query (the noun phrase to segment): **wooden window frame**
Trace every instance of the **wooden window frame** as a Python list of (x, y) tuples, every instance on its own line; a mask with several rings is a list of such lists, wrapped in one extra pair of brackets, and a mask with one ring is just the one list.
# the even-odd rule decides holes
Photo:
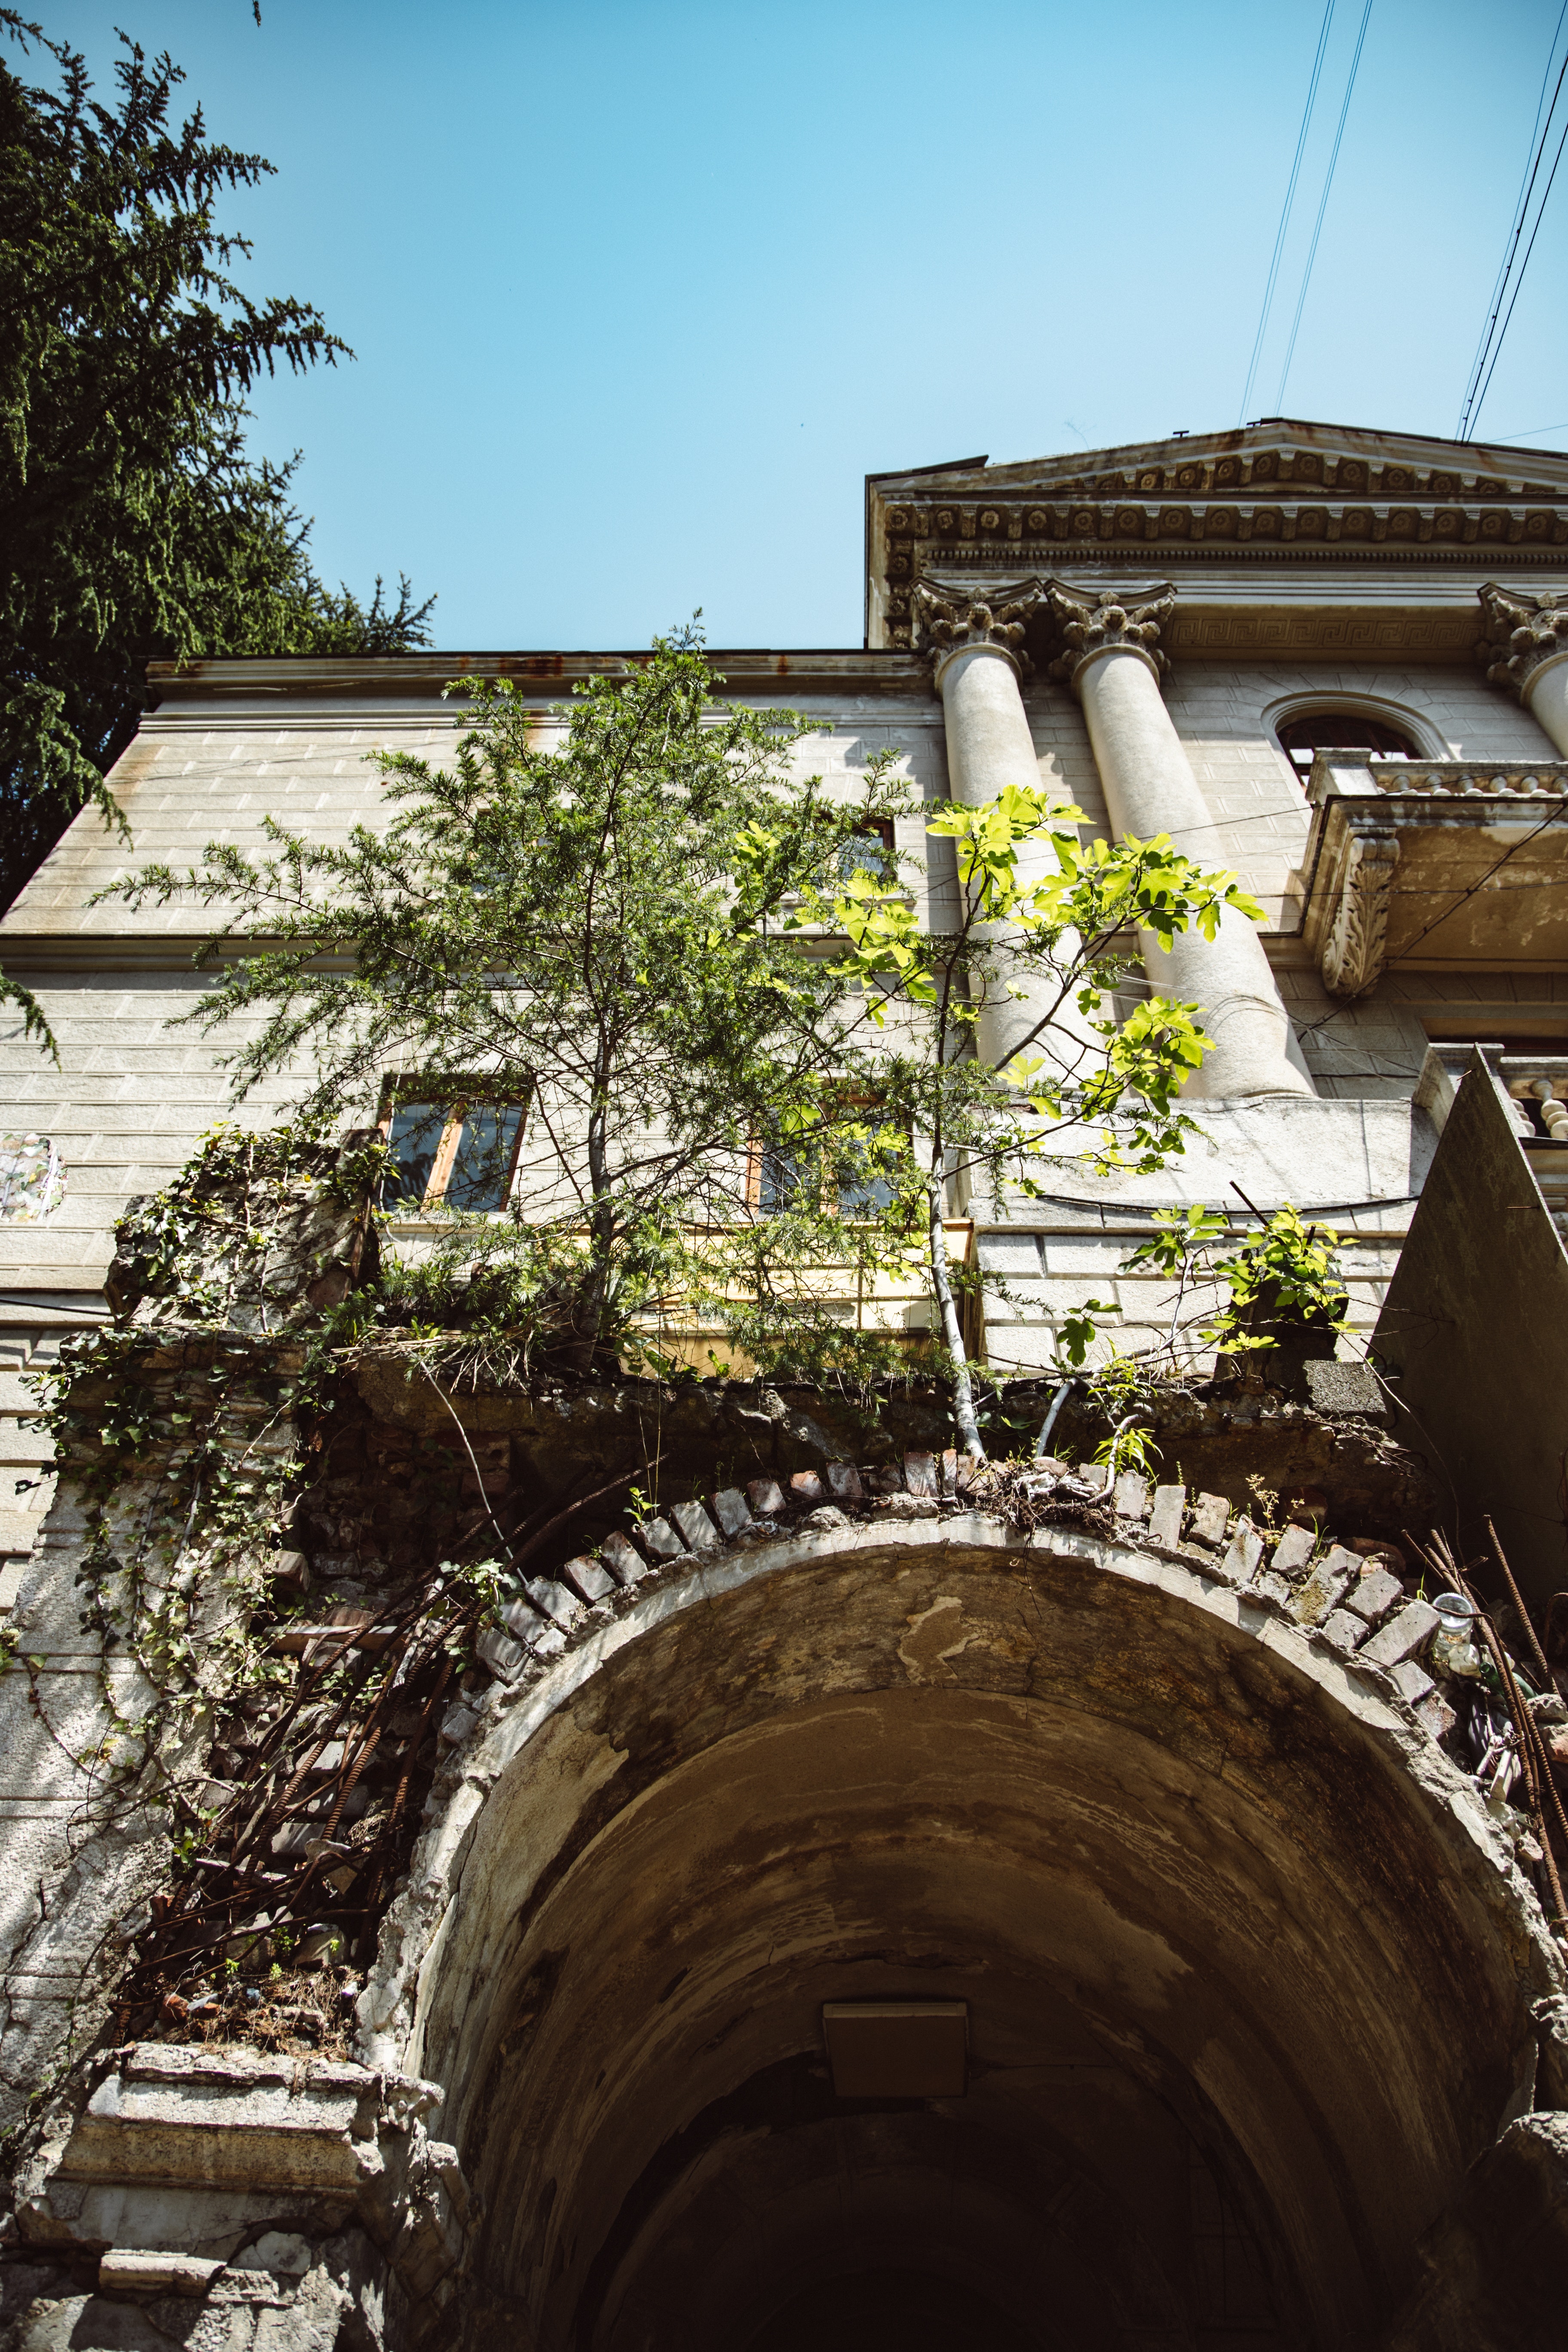
[[(759, 1214), (772, 1213), (762, 1207), (762, 1184), (764, 1161), (772, 1147), (759, 1139), (753, 1139), (749, 1147), (745, 1197), (748, 1208)], [(869, 1216), (862, 1218), (846, 1214), (839, 1200), (840, 1186), (836, 1180), (830, 1181), (826, 1165), (820, 1175), (821, 1196), (833, 1193), (826, 1213), (851, 1223), (872, 1221)], [(872, 1111), (881, 1107), (879, 1097), (844, 1095), (837, 1097), (837, 1108), (856, 1112)], [(821, 1132), (831, 1135), (831, 1124)]]
[(406, 1199), (391, 1209), (391, 1214), (421, 1215), (444, 1206), (468, 1115), (474, 1109), (518, 1110), (520, 1117), (503, 1181), (501, 1202), (497, 1208), (466, 1212), (474, 1216), (500, 1215), (510, 1202), (524, 1139), (531, 1094), (503, 1099), (477, 1082), (454, 1087), (416, 1080), (399, 1082), (385, 1092), (377, 1128), (389, 1146), (395, 1118), (399, 1108), (425, 1103), (433, 1110), (445, 1109), (445, 1120), (426, 1190), (417, 1203)]

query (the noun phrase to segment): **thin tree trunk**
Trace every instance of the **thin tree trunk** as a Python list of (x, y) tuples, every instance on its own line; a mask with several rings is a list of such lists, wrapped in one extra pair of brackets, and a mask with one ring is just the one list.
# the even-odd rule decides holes
[(941, 1151), (935, 1154), (932, 1176), (928, 1194), (930, 1259), (932, 1291), (937, 1306), (943, 1339), (952, 1365), (955, 1420), (965, 1454), (978, 1462), (985, 1459), (973, 1402), (973, 1387), (951, 1279), (945, 1233)]
[[(602, 1084), (597, 1083), (588, 1122), (587, 1148), (591, 1201), (588, 1265), (578, 1310), (578, 1331), (568, 1359), (571, 1370), (584, 1374), (590, 1372), (600, 1340), (611, 1282), (614, 1244), (614, 1211), (605, 1146), (605, 1097)], [(602, 1067), (595, 1078), (603, 1079)]]

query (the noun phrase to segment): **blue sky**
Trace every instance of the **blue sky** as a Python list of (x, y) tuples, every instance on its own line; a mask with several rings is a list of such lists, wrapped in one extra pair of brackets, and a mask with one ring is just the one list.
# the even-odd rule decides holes
[[(33, 0), (50, 34), (75, 42), (107, 79), (117, 25), (184, 65), (215, 137), (268, 154), (279, 176), (233, 206), (231, 223), (254, 237), (253, 288), (312, 299), (358, 354), (354, 364), (268, 386), (256, 403), (258, 448), (307, 453), (299, 483), (321, 570), (363, 589), (378, 568), (434, 590), (442, 647), (633, 646), (700, 605), (715, 646), (858, 644), (863, 474), (987, 452), (995, 462), (1237, 422), (1323, 0), (1123, 0), (1115, 7), (1009, 0), (808, 0), (745, 8), (678, 1), (265, 0), (259, 31), (245, 0)], [(1375, 0), (1282, 413), (1434, 434), (1452, 433), (1509, 226), (1561, 0)], [(1477, 436), (1568, 446), (1567, 158)], [(1280, 366), (1363, 5), (1339, 0), (1270, 331), (1247, 414), (1276, 414)]]

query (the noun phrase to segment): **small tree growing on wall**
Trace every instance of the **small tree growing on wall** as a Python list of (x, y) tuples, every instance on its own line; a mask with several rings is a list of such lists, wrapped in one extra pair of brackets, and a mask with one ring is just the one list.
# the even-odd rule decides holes
[[(1191, 1006), (1152, 994), (1121, 1011), (1113, 999), (1135, 969), (1126, 941), (1143, 931), (1164, 947), (1191, 925), (1212, 940), (1226, 905), (1260, 920), (1261, 911), (1227, 872), (1204, 870), (1165, 840), (1080, 841), (1081, 813), (1033, 788), (1011, 787), (980, 808), (952, 804), (928, 814), (927, 832), (955, 843), (960, 908), (952, 929), (921, 928), (896, 874), (859, 866), (825, 903), (809, 900), (795, 919), (836, 929), (846, 940), (839, 971), (862, 995), (867, 1017), (848, 1041), (861, 1093), (881, 1108), (890, 1211), (924, 1234), (932, 1309), (953, 1378), (958, 1433), (972, 1456), (984, 1452), (945, 1238), (946, 1197), (955, 1179), (994, 1198), (1010, 1186), (1035, 1195), (1042, 1160), (1070, 1159), (1153, 1172), (1179, 1150), (1194, 1122), (1178, 1108), (1178, 1091), (1211, 1048)], [(1036, 1012), (1005, 1064), (989, 1064), (974, 1051), (976, 1030), (988, 1007), (1026, 994)], [(1041, 880), (1021, 871), (1022, 853), (1046, 846), (1052, 867)]]
[[(1183, 1135), (1175, 1091), (1207, 1047), (1189, 1008), (1151, 1000), (1119, 1017), (1108, 993), (1128, 968), (1118, 943), (1131, 924), (1164, 938), (1245, 900), (1229, 875), (1206, 874), (1162, 843), (1079, 845), (1072, 819), (1036, 792), (1010, 792), (985, 809), (935, 808), (926, 829), (954, 841), (963, 901), (947, 929), (924, 929), (896, 859), (866, 846), (911, 800), (887, 760), (873, 761), (852, 802), (797, 772), (806, 719), (717, 702), (721, 685), (691, 633), (663, 641), (624, 677), (589, 681), (546, 734), (504, 684), (471, 688), (473, 720), (447, 769), (409, 754), (383, 756), (392, 824), (316, 845), (268, 820), (265, 855), (214, 844), (187, 873), (150, 866), (116, 887), (132, 904), (187, 895), (222, 912), (215, 983), (188, 1018), (208, 1030), (250, 1028), (226, 1063), (239, 1098), (266, 1078), (300, 1069), (304, 1116), (325, 1123), (376, 1108), (392, 1072), (411, 1074), (426, 1096), (525, 1110), (510, 1223), (455, 1234), (447, 1263), (483, 1259), (494, 1313), (548, 1296), (564, 1361), (579, 1369), (647, 1349), (649, 1317), (703, 1306), (765, 1367), (874, 1366), (878, 1343), (840, 1322), (842, 1297), (921, 1256), (965, 1446), (981, 1444), (942, 1225), (952, 1175), (1024, 1182), (1048, 1150), (1159, 1165)], [(979, 1013), (1021, 972), (1047, 982), (1037, 1029), (1005, 1072), (987, 1067), (972, 1051)], [(1051, 879), (1020, 880), (1019, 851), (1044, 840), (1055, 855)]]

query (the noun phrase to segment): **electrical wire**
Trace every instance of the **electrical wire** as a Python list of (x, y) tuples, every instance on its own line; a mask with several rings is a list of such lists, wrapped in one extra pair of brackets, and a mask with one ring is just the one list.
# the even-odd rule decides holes
[(1275, 404), (1276, 414), (1282, 414), (1286, 387), (1313, 270), (1320, 236), (1325, 216), (1373, 6), (1373, 0), (1366, 1), (1352, 63), (1306, 265)]
[[(1485, 380), (1477, 397), (1475, 414), (1479, 415), (1488, 394), (1534, 247), (1568, 138), (1568, 121), (1565, 121), (1549, 179), (1539, 207), (1528, 247), (1514, 283), (1513, 291), (1496, 339)], [(1568, 71), (1567, 58), (1564, 70)]]
[[(1553, 58), (1568, 11), (1568, 0), (1564, 1), (1549, 48), (1513, 226), (1493, 290), (1491, 308), (1478, 347), (1455, 436), (1458, 440), (1467, 440), (1478, 387), (1521, 236), (1529, 205), (1564, 76), (1568, 74), (1568, 56), (1564, 60), (1543, 121), (1542, 110)], [(1557, 430), (1555, 426), (1537, 430)]]
[[(1389, 961), (1395, 964), (1410, 956), (1427, 936), (1455, 913), (1521, 851), (1528, 847), (1539, 835), (1562, 820), (1562, 812), (1554, 810), (1519, 841), (1510, 845), (1476, 881), (1454, 896), (1452, 905), (1432, 919), (1412, 940), (1405, 944)], [(1418, 895), (1440, 895), (1424, 892)]]
[(1237, 419), (1238, 426), (1245, 424), (1269, 314), (1334, 11), (1335, 0), (1328, 0), (1318, 42), (1306, 101), (1265, 290), (1261, 312)]

